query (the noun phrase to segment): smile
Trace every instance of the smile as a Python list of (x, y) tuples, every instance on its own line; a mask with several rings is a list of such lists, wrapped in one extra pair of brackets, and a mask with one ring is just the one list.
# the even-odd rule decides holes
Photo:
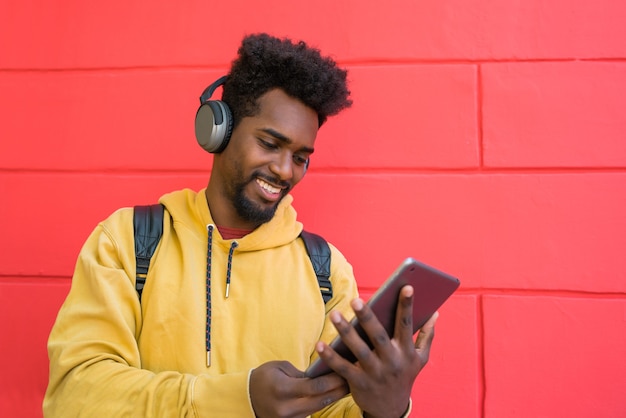
[(256, 181), (259, 186), (263, 189), (272, 194), (277, 194), (281, 192), (281, 188), (280, 188), (273, 186), (266, 182), (261, 179), (257, 178)]

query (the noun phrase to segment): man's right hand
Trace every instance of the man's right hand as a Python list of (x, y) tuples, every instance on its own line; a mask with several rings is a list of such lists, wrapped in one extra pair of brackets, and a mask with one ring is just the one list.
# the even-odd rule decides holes
[(264, 364), (253, 370), (250, 377), (249, 390), (253, 409), (257, 417), (304, 417), (322, 409), (349, 393), (349, 389), (345, 380), (334, 373), (312, 379), (305, 377), (303, 372), (296, 369), (291, 363), (284, 361), (272, 361)]

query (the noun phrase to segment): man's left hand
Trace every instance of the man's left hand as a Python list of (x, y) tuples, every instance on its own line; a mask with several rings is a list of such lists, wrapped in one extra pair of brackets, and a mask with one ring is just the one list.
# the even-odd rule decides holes
[(401, 417), (407, 410), (414, 380), (428, 361), (430, 350), (434, 336), (434, 328), (438, 313), (434, 314), (420, 330), (416, 342), (413, 342), (412, 308), (413, 300), (413, 287), (406, 286), (400, 291), (393, 338), (389, 338), (386, 331), (369, 307), (359, 298), (351, 302), (359, 322), (374, 345), (373, 351), (351, 325), (339, 312), (331, 312), (331, 319), (346, 346), (355, 354), (358, 362), (353, 364), (344, 359), (326, 344), (319, 342), (317, 348), (319, 355), (333, 370), (347, 381), (354, 400), (364, 412), (366, 417)]

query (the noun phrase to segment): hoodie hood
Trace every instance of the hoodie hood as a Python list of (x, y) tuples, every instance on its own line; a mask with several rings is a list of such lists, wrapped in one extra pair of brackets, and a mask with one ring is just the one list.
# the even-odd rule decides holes
[[(292, 205), (293, 199), (292, 195), (287, 195), (281, 201), (272, 220), (263, 224), (244, 237), (237, 240), (238, 245), (237, 252), (256, 251), (278, 247), (289, 243), (296, 239), (304, 227), (297, 219), (297, 213)], [(211, 215), (204, 189), (198, 192), (188, 189), (165, 194), (160, 201), (170, 213), (177, 223), (181, 224), (198, 234), (198, 239), (206, 240), (206, 229), (208, 225), (216, 225)], [(213, 243), (229, 249), (232, 240), (224, 240), (216, 229), (213, 238)]]

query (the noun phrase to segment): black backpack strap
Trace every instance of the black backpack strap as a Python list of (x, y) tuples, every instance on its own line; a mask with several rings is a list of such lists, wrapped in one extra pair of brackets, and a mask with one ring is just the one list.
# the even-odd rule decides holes
[(325, 304), (333, 297), (332, 284), (330, 280), (330, 269), (331, 255), (330, 248), (326, 240), (320, 236), (303, 230), (300, 235), (305, 245), (308, 254), (311, 260), (314, 269), (316, 273), (322, 297)]
[(136, 288), (140, 302), (151, 258), (160, 240), (163, 230), (163, 225), (164, 207), (160, 204), (145, 206), (134, 206), (133, 224), (135, 244), (136, 268)]
[[(163, 230), (164, 207), (160, 204), (145, 206), (134, 206), (133, 224), (135, 243), (136, 269), (136, 289), (140, 301), (151, 259), (160, 240)], [(332, 297), (332, 284), (330, 280), (330, 269), (331, 253), (327, 241), (320, 236), (303, 230), (299, 236), (302, 238), (316, 274), (323, 300), (326, 304)]]

